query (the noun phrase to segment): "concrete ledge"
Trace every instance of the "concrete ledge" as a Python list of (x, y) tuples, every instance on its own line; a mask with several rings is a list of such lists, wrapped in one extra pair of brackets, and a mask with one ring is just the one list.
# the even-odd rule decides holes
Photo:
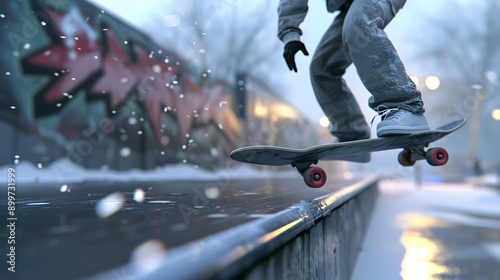
[(377, 194), (377, 177), (369, 177), (347, 188), (309, 202), (303, 202), (279, 213), (223, 232), (172, 250), (163, 264), (151, 273), (140, 277), (146, 279), (230, 279), (237, 277), (241, 279), (349, 279), (368, 224)]

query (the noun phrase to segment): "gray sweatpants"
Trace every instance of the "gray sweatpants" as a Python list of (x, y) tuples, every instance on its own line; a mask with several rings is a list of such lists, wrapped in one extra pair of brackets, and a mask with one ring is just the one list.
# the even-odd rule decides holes
[(369, 137), (370, 130), (352, 93), (342, 77), (348, 67), (353, 63), (363, 84), (372, 95), (369, 100), (369, 105), (372, 109), (397, 107), (403, 104), (409, 104), (415, 113), (424, 111), (420, 93), (407, 74), (398, 54), (383, 29), (403, 6), (407, 0), (354, 0), (349, 8), (340, 12), (322, 38), (314, 54), (310, 68), (312, 85), (317, 99), (324, 112), (330, 121), (330, 132), (342, 141), (355, 140)]

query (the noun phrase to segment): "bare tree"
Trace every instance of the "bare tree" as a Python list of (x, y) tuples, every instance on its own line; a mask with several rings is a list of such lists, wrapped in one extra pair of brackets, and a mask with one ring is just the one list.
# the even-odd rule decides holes
[(276, 37), (276, 10), (274, 1), (252, 1), (226, 0), (209, 1), (203, 0), (186, 0), (181, 3), (170, 4), (161, 9), (161, 13), (152, 16), (147, 24), (154, 34), (162, 35), (157, 41), (173, 50), (177, 53), (198, 66), (204, 74), (211, 73), (211, 75), (229, 82), (234, 82), (236, 72), (247, 72), (264, 80), (270, 74), (258, 71), (259, 67), (271, 64), (280, 49), (279, 42)]
[(481, 85), (491, 94), (499, 90), (496, 76), (500, 73), (500, 16), (500, 3), (496, 0), (483, 0), (461, 5), (454, 1), (450, 1), (441, 15), (446, 15), (439, 18), (427, 18), (415, 29), (422, 29), (421, 37), (414, 40), (419, 46), (420, 52), (416, 54), (420, 61), (428, 68), (439, 69), (442, 78), (446, 81), (450, 81), (457, 90), (454, 95), (445, 97), (459, 100), (473, 92), (472, 87)]
[[(491, 114), (484, 111), (486, 104), (497, 103), (495, 108), (500, 108), (500, 84), (498, 78), (500, 74), (500, 16), (500, 2), (496, 0), (484, 0), (463, 2), (449, 1), (438, 18), (423, 17), (424, 21), (414, 28), (422, 30), (421, 37), (412, 39), (418, 44), (421, 51), (417, 53), (418, 61), (427, 69), (434, 69), (434, 72), (438, 72), (442, 81), (444, 94), (437, 98), (432, 106), (434, 112), (439, 112), (449, 118), (455, 116), (468, 118), (470, 125), (470, 157), (476, 167), (479, 165), (477, 152), (481, 134), (484, 130), (479, 126), (485, 126), (491, 118)], [(488, 139), (494, 132), (489, 131)]]

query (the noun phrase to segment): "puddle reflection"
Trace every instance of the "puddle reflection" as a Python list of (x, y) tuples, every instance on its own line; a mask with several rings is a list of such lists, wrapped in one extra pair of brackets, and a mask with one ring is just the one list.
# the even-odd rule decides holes
[(444, 251), (443, 247), (440, 243), (425, 237), (423, 233), (426, 229), (446, 226), (446, 223), (431, 217), (420, 214), (412, 213), (404, 213), (398, 216), (398, 221), (403, 232), (399, 242), (405, 247), (406, 252), (403, 260), (401, 264), (401, 275), (404, 280), (414, 280), (441, 279), (439, 275), (449, 275), (454, 273), (449, 267), (442, 265), (443, 261), (442, 251)]

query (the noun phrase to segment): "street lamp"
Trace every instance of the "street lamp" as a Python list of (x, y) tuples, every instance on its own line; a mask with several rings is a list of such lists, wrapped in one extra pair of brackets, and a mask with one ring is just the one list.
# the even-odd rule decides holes
[[(433, 91), (437, 90), (440, 86), (441, 84), (440, 79), (436, 76), (427, 76), (424, 80), (424, 84), (427, 89)], [(418, 76), (413, 75), (409, 77), (415, 84), (418, 89), (420, 86), (420, 80)]]
[(419, 87), (419, 85), (420, 81), (418, 77), (414, 75), (411, 75), (410, 78), (414, 83), (415, 84), (418, 89)]
[(474, 84), (470, 86), (475, 90), (475, 98), (474, 107), (472, 111), (471, 117), (470, 128), (471, 137), (470, 144), (471, 149), (470, 150), (471, 154), (470, 156), (473, 163), (473, 167), (477, 176), (483, 175), (477, 153), (478, 148), (479, 136), (479, 130), (481, 118), (481, 114), (484, 103), (485, 97), (484, 86), (479, 84)]
[(428, 89), (432, 91), (437, 90), (440, 86), (440, 79), (436, 76), (427, 76), (425, 80), (425, 85)]
[(325, 116), (321, 118), (320, 119), (320, 126), (325, 128), (329, 126), (330, 123), (327, 117)]
[(496, 108), (498, 109), (494, 109), (491, 114), (493, 119), (493, 120), (498, 121), (500, 121), (500, 109)]

